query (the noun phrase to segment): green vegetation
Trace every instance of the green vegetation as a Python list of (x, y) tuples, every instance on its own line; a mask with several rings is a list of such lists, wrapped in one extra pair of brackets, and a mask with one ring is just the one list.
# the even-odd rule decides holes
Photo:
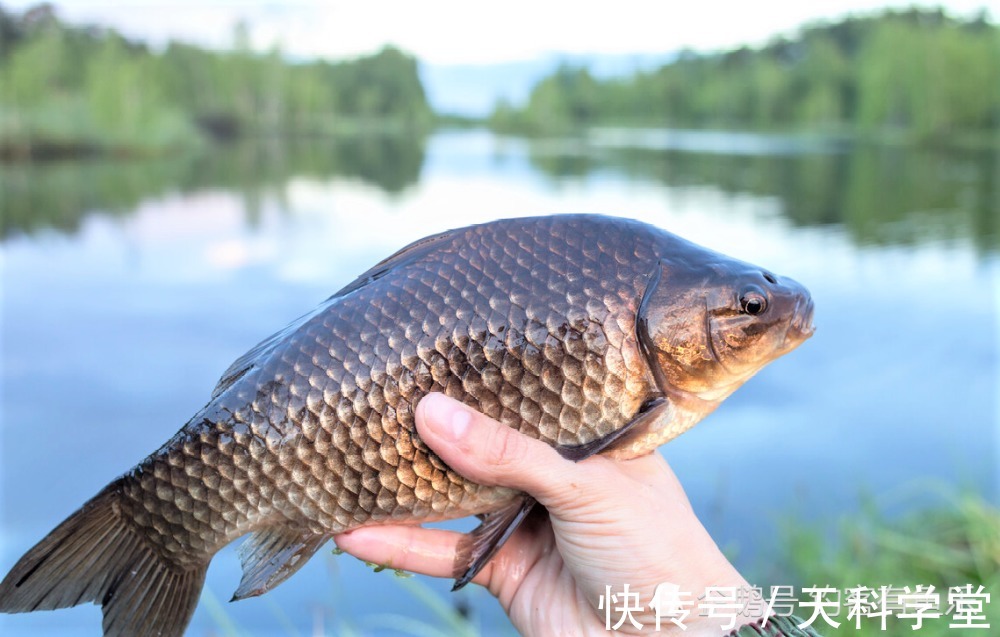
[(911, 9), (805, 27), (794, 39), (780, 38), (756, 50), (746, 47), (723, 53), (704, 55), (685, 52), (663, 67), (626, 78), (598, 80), (585, 68), (565, 65), (536, 85), (525, 108), (499, 103), (489, 122), (500, 131), (524, 133), (565, 132), (596, 125), (632, 125), (683, 128), (720, 128), (846, 132), (938, 142), (959, 140), (976, 144), (1000, 143), (1000, 28), (986, 20), (985, 15), (966, 21), (948, 17), (941, 11)]
[(293, 177), (321, 179), (351, 179), (372, 185), (389, 194), (399, 193), (418, 180), (424, 157), (422, 138), (405, 135), (347, 135), (331, 140), (296, 139), (276, 144), (247, 142), (224, 145), (210, 153), (184, 152), (135, 161), (124, 161), (118, 158), (96, 157), (83, 161), (9, 162), (0, 171), (0, 239), (19, 233), (29, 234), (51, 228), (74, 234), (87, 216), (97, 211), (106, 216), (125, 217), (135, 214), (141, 200), (171, 192), (190, 192), (206, 188), (223, 188), (243, 196), (249, 226), (257, 223), (263, 199), (271, 197), (283, 202), (286, 186)]
[[(892, 520), (872, 509), (843, 520), (836, 538), (831, 543), (830, 534), (818, 529), (791, 528), (783, 544), (786, 554), (779, 557), (773, 573), (764, 574), (758, 581), (769, 580), (776, 584), (794, 584), (798, 592), (802, 586), (831, 586), (841, 590), (863, 586), (877, 589), (881, 586), (909, 586), (912, 592), (916, 585), (933, 585), (942, 598), (941, 618), (927, 619), (917, 633), (929, 637), (955, 634), (956, 630), (949, 628), (950, 618), (947, 613), (949, 587), (972, 585), (973, 593), (981, 587), (993, 597), (984, 607), (985, 618), (995, 632), (1000, 622), (1000, 511), (978, 496), (945, 495), (953, 503), (921, 510), (900, 520)], [(847, 609), (842, 600), (839, 629), (834, 630), (820, 619), (817, 627), (823, 635), (851, 637), (912, 634), (913, 619), (888, 618), (887, 631), (881, 630), (880, 618), (862, 618), (860, 630), (853, 619), (847, 620)]]
[[(433, 620), (427, 621), (391, 612), (386, 612), (364, 617), (343, 617), (340, 600), (332, 599), (328, 605), (329, 616), (333, 618), (333, 634), (349, 637), (373, 634), (387, 634), (418, 637), (479, 637), (486, 634), (516, 635), (512, 627), (498, 633), (495, 628), (487, 632), (481, 631), (476, 621), (469, 617), (468, 594), (439, 594), (428, 585), (396, 570), (398, 577), (392, 584), (387, 584), (387, 592), (397, 604), (401, 598), (400, 592), (408, 594), (411, 605), (418, 605), (430, 611)], [(257, 633), (238, 625), (216, 595), (207, 587), (202, 590), (201, 601), (221, 635), (228, 637), (252, 637)], [(268, 605), (275, 620), (283, 626), (282, 634), (294, 637), (302, 634), (285, 611), (265, 595), (261, 600)], [(482, 599), (489, 596), (485, 591), (480, 591)]]
[[(431, 113), (413, 58), (390, 46), (371, 56), (345, 62), (291, 61), (277, 48), (263, 54), (252, 52), (245, 27), (236, 27), (231, 51), (213, 51), (175, 41), (159, 52), (104, 28), (68, 26), (59, 21), (51, 5), (43, 4), (19, 14), (0, 10), (0, 159), (75, 156), (91, 153), (154, 154), (238, 138), (316, 136), (364, 132), (421, 134), (431, 125), (470, 126), (469, 118)], [(625, 78), (598, 79), (585, 68), (565, 65), (537, 84), (523, 108), (499, 102), (488, 122), (496, 131), (532, 134), (562, 134), (598, 125), (817, 131), (947, 144), (990, 146), (1000, 144), (1000, 29), (984, 15), (962, 21), (937, 10), (913, 9), (808, 26), (793, 38), (779, 38), (764, 46), (711, 54), (681, 53), (670, 64)]]
[(394, 132), (423, 131), (432, 119), (414, 59), (392, 47), (350, 62), (288, 62), (277, 48), (266, 54), (252, 53), (245, 28), (236, 28), (234, 50), (220, 53), (175, 42), (157, 53), (110, 30), (61, 24), (50, 5), (41, 5), (20, 15), (0, 11), (0, 157), (47, 157), (102, 152), (124, 155), (149, 154), (197, 146), (211, 140), (228, 140), (244, 137), (318, 135), (359, 131)]
[[(912, 631), (913, 619), (887, 618), (887, 630), (882, 630), (879, 617), (862, 618), (858, 629), (854, 618), (848, 619), (843, 593), (840, 614), (832, 618), (841, 624), (836, 630), (819, 617), (813, 627), (826, 637), (867, 637), (918, 634), (922, 637), (935, 637), (955, 634), (947, 601), (949, 588), (971, 585), (974, 592), (980, 587), (993, 598), (983, 606), (985, 621), (995, 629), (1000, 623), (1000, 510), (976, 495), (959, 496), (949, 492), (942, 495), (949, 503), (921, 509), (901, 519), (889, 519), (874, 506), (844, 518), (837, 530), (803, 526), (801, 521), (791, 522), (767, 567), (747, 570), (747, 578), (762, 585), (766, 599), (770, 585), (793, 585), (799, 601), (808, 599), (800, 594), (802, 587), (827, 586), (843, 590), (865, 585), (878, 590), (880, 586), (911, 587), (933, 585), (942, 596), (941, 618), (926, 617), (919, 631)], [(433, 624), (396, 614), (385, 614), (342, 621), (338, 628), (342, 635), (365, 634), (365, 630), (382, 629), (401, 634), (426, 636), (483, 634), (464, 596), (440, 595), (420, 580), (395, 580), (394, 584), (434, 614)], [(208, 588), (201, 599), (222, 634), (235, 637), (255, 634), (238, 627)], [(299, 634), (275, 604), (273, 610), (290, 635)], [(796, 605), (795, 614), (802, 620), (809, 619), (808, 609)], [(969, 634), (994, 634), (980, 629)]]
[[(946, 150), (890, 145), (861, 145), (848, 149), (821, 149), (811, 152), (735, 154), (668, 148), (609, 147), (596, 143), (581, 150), (573, 145), (558, 153), (545, 143), (532, 146), (531, 164), (554, 181), (596, 173), (618, 173), (632, 179), (649, 180), (676, 188), (712, 187), (736, 197), (746, 193), (778, 200), (782, 216), (797, 226), (841, 228), (860, 245), (914, 245), (935, 241), (948, 242), (968, 239), (985, 254), (1000, 247), (1000, 218), (997, 214), (997, 180), (1000, 154), (986, 149)], [(697, 138), (701, 133), (686, 136)]]
[[(553, 183), (593, 174), (612, 173), (628, 179), (680, 189), (709, 187), (735, 197), (747, 194), (775, 199), (784, 217), (797, 226), (837, 228), (861, 245), (913, 245), (925, 243), (969, 241), (985, 254), (1000, 248), (1000, 217), (996, 212), (999, 154), (985, 150), (953, 151), (868, 144), (847, 152), (736, 155), (702, 152), (576, 145), (559, 154), (545, 143), (529, 145), (531, 166)], [(249, 225), (255, 224), (262, 198), (283, 200), (285, 187), (294, 176), (320, 180), (349, 179), (368, 184), (394, 196), (419, 180), (424, 161), (424, 147), (419, 137), (403, 135), (352, 135), (320, 140), (297, 139), (276, 144), (244, 143), (228, 144), (210, 153), (181, 153), (137, 162), (95, 157), (87, 161), (11, 162), (0, 169), (0, 238), (52, 229), (73, 233), (90, 213), (124, 217), (133, 214), (141, 201), (170, 192), (190, 192), (207, 188), (222, 188), (244, 196)]]

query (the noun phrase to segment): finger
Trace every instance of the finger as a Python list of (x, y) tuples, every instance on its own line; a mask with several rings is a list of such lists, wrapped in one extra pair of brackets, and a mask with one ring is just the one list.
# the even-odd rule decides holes
[[(334, 536), (334, 540), (339, 548), (359, 559), (389, 567), (436, 577), (451, 578), (453, 574), (456, 546), (462, 534), (457, 532), (411, 526), (381, 526), (361, 528), (344, 534)], [(487, 586), (492, 573), (492, 564), (488, 564), (472, 581)]]
[(579, 482), (586, 478), (585, 472), (579, 471), (576, 464), (562, 457), (546, 443), (533, 439), (497, 422), (442, 394), (432, 393), (422, 399), (416, 407), (416, 425), (421, 438), (455, 471), (478, 483), (508, 487), (527, 492), (548, 508), (557, 507), (571, 500), (573, 492), (579, 488)]

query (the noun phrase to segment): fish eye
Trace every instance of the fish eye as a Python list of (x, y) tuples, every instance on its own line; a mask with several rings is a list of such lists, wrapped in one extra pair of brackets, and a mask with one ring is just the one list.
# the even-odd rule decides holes
[(767, 298), (762, 291), (755, 287), (750, 287), (745, 289), (741, 292), (739, 300), (741, 312), (754, 316), (762, 314), (767, 308)]

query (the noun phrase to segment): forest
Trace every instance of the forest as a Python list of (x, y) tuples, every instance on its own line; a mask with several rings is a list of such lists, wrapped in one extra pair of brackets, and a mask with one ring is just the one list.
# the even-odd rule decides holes
[(686, 128), (801, 131), (874, 135), (935, 142), (961, 139), (994, 144), (1000, 142), (1000, 31), (983, 13), (969, 20), (953, 19), (940, 10), (911, 9), (806, 26), (795, 38), (778, 38), (759, 48), (744, 47), (722, 53), (702, 54), (683, 50), (673, 61), (657, 69), (622, 78), (597, 79), (585, 68), (565, 64), (535, 86), (526, 105), (497, 104), (490, 120), (494, 128), (508, 132), (539, 133), (601, 125), (629, 125)]
[(232, 50), (219, 52), (173, 41), (161, 53), (106, 28), (69, 26), (60, 21), (51, 5), (40, 5), (21, 14), (0, 10), (0, 157), (46, 157), (102, 152), (117, 154), (147, 154), (245, 136), (319, 136), (373, 128), (395, 130), (427, 129), (431, 116), (414, 58), (392, 47), (355, 60), (291, 62), (277, 48), (262, 54), (251, 51), (245, 27), (236, 26)]
[[(989, 146), (1000, 144), (1000, 29), (983, 14), (962, 20), (937, 10), (910, 9), (805, 26), (793, 37), (779, 37), (763, 46), (713, 53), (679, 52), (669, 64), (623, 77), (598, 78), (586, 68), (564, 64), (535, 85), (526, 104), (499, 103), (484, 123), (499, 132), (530, 135), (563, 134), (596, 126), (626, 126), (807, 132), (942, 144)], [(448, 118), (433, 114), (420, 79), (417, 59), (393, 47), (350, 61), (290, 60), (278, 47), (263, 53), (251, 49), (246, 27), (235, 26), (232, 49), (221, 52), (175, 41), (158, 51), (107, 28), (69, 25), (61, 21), (51, 5), (45, 4), (17, 13), (0, 8), (0, 159), (46, 158), (100, 153), (122, 156), (155, 154), (247, 137), (313, 138), (365, 131), (423, 133)]]

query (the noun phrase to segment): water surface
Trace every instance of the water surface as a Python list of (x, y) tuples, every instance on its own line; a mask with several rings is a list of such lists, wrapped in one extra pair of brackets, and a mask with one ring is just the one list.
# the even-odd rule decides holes
[[(780, 542), (780, 527), (789, 520), (820, 525), (856, 508), (862, 495), (893, 511), (918, 506), (944, 485), (982, 493), (996, 502), (1000, 484), (999, 386), (1000, 172), (997, 153), (952, 153), (805, 143), (724, 134), (660, 133), (643, 139), (604, 132), (590, 138), (527, 143), (474, 131), (438, 134), (420, 142), (388, 137), (323, 144), (228, 149), (207, 155), (131, 163), (89, 162), (3, 166), (0, 172), (2, 283), (2, 405), (0, 429), (0, 572), (103, 485), (160, 445), (204, 403), (223, 369), (256, 342), (309, 309), (379, 259), (416, 238), (457, 226), (503, 217), (578, 212), (632, 216), (801, 281), (815, 296), (818, 333), (798, 351), (766, 368), (701, 425), (663, 449), (713, 537), (734, 551), (740, 568), (755, 569)], [(238, 561), (230, 548), (214, 561), (190, 635), (224, 634), (228, 622), (252, 635), (334, 634), (348, 624), (364, 634), (388, 632), (389, 613), (435, 623), (434, 615), (389, 573), (374, 574), (350, 557), (319, 556), (288, 582), (262, 598), (225, 606), (221, 619), (211, 599), (227, 600), (239, 581)], [(99, 610), (90, 608), (0, 618), (2, 635), (94, 635), (100, 622)], [(495, 603), (479, 590), (450, 597), (447, 583), (418, 577), (448, 602), (467, 604), (487, 635), (510, 632)]]

